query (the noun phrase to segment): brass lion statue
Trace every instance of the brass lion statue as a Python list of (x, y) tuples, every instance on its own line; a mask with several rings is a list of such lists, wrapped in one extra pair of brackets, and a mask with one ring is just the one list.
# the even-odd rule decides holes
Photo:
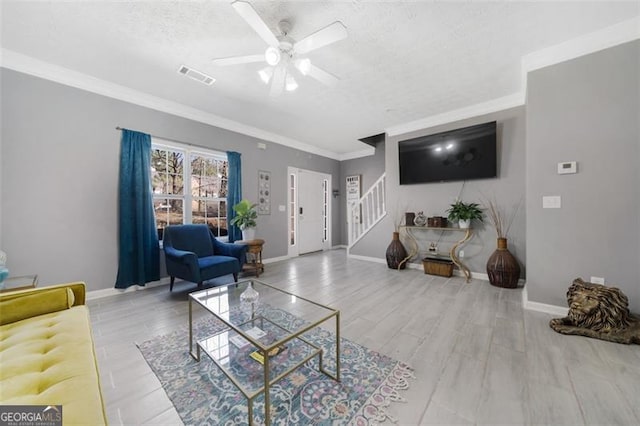
[(576, 278), (567, 291), (567, 298), (569, 309), (567, 317), (552, 319), (549, 324), (552, 329), (560, 333), (570, 335), (578, 335), (595, 338), (617, 343), (630, 344), (640, 344), (640, 318), (631, 314), (628, 308), (628, 299), (620, 289), (583, 281), (581, 278)]

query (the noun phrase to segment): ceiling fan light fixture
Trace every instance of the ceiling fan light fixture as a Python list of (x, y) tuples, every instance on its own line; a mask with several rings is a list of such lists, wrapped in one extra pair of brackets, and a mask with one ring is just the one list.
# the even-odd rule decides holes
[(289, 73), (286, 78), (285, 90), (291, 92), (291, 91), (295, 91), (298, 87), (298, 85), (294, 78)]
[(265, 60), (270, 66), (274, 66), (278, 64), (280, 62), (281, 58), (281, 54), (279, 49), (275, 47), (271, 46), (270, 46), (266, 49), (265, 54)]
[(306, 58), (302, 59), (297, 59), (294, 64), (296, 68), (300, 71), (300, 73), (304, 75), (308, 75), (311, 69), (311, 63), (310, 59)]
[(260, 79), (266, 84), (268, 84), (270, 80), (273, 75), (273, 69), (269, 67), (265, 67), (259, 71), (258, 72)]

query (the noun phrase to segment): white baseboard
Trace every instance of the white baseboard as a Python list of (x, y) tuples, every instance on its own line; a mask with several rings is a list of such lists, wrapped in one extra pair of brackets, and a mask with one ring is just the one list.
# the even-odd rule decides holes
[(148, 283), (144, 286), (133, 285), (125, 289), (110, 288), (98, 290), (88, 291), (86, 294), (86, 300), (92, 300), (136, 291), (144, 290), (150, 288), (168, 285), (170, 281), (169, 277), (164, 277), (160, 279), (160, 280)]
[[(86, 294), (86, 300), (92, 300), (136, 291), (140, 291), (155, 287), (169, 285), (170, 281), (170, 277), (162, 277), (160, 280), (148, 283), (144, 286), (134, 285), (125, 289), (111, 288), (89, 291)], [(262, 263), (267, 264), (289, 259), (289, 256), (283, 256), (274, 258), (264, 259)]]
[[(90, 291), (86, 293), (86, 300), (93, 300), (134, 291), (139, 291), (160, 286), (168, 285), (170, 281), (169, 277), (164, 277), (157, 281), (149, 283), (145, 286), (139, 286), (135, 285), (125, 289), (120, 289), (112, 288)], [(524, 284), (522, 294), (522, 304), (524, 309), (541, 312), (563, 317), (567, 315), (568, 309), (569, 308), (529, 301), (527, 287), (523, 280), (520, 281)], [(348, 254), (348, 258), (382, 264), (386, 264), (386, 259), (360, 255)], [(281, 256), (262, 260), (264, 264), (273, 263), (290, 259), (290, 256)], [(471, 272), (471, 278), (488, 281), (487, 273)], [(423, 270), (423, 266), (419, 263), (407, 263), (407, 269)], [(454, 269), (454, 275), (459, 276), (464, 276), (463, 272), (458, 269)]]
[[(471, 278), (485, 281), (489, 281), (488, 275), (486, 273), (476, 272), (471, 271)], [(458, 276), (464, 276), (464, 274), (461, 270), (457, 269), (454, 269), (454, 274)]]
[(350, 254), (348, 254), (347, 257), (353, 259), (367, 261), (371, 262), (378, 263), (386, 264), (386, 260), (384, 259), (366, 256)]
[[(386, 259), (352, 254), (348, 254), (348, 258), (373, 262), (386, 264)], [(410, 262), (406, 262), (406, 268), (408, 269), (423, 270), (423, 265), (420, 263)], [(488, 277), (486, 273), (471, 272), (471, 278), (488, 281)], [(464, 273), (458, 269), (454, 269), (454, 275), (464, 277)]]
[(567, 315), (568, 311), (568, 307), (563, 307), (535, 302), (528, 301), (528, 293), (526, 285), (525, 286), (522, 293), (522, 304), (524, 309), (546, 313), (563, 317)]
[(331, 250), (336, 249), (347, 249), (348, 247), (347, 245), (341, 244), (343, 245), (338, 245), (332, 246)]
[(274, 257), (273, 258), (263, 259), (263, 264), (268, 264), (286, 260), (290, 259), (291, 257), (287, 255), (284, 256)]

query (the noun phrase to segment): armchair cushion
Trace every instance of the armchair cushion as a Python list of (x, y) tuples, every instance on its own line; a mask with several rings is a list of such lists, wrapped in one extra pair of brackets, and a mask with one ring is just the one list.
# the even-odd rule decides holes
[(198, 257), (210, 256), (214, 254), (214, 250), (210, 232), (207, 225), (192, 224), (190, 225), (180, 225), (168, 226), (165, 230), (169, 234), (164, 236), (164, 245), (168, 243), (170, 247), (180, 250), (194, 253)]

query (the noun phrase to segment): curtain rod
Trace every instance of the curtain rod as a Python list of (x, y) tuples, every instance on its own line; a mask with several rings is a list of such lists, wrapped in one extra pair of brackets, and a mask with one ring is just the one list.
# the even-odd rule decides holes
[[(178, 140), (161, 136), (150, 134), (149, 134), (151, 137), (161, 139), (167, 141), (181, 144), (193, 147), (202, 148), (204, 149), (222, 152), (211, 147), (195, 144)], [(119, 126), (115, 127), (116, 130), (132, 130), (130, 129), (126, 129)]]

